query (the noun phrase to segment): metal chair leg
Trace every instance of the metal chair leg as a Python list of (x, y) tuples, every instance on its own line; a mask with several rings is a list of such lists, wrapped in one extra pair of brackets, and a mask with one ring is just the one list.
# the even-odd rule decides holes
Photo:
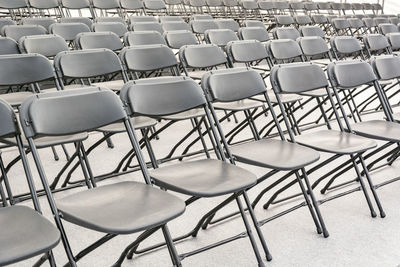
[(163, 234), (170, 253), (172, 262), (173, 262), (174, 266), (178, 267), (182, 266), (179, 256), (176, 250), (175, 246), (173, 242), (169, 231), (167, 225), (164, 225), (162, 228)]

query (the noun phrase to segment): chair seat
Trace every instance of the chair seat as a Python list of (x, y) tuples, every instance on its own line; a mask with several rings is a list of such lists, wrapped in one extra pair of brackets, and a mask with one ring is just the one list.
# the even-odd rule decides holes
[(204, 109), (200, 108), (196, 108), (198, 109), (193, 109), (183, 112), (176, 114), (164, 116), (160, 117), (163, 119), (170, 120), (184, 120), (198, 117), (202, 117), (205, 116), (205, 112)]
[(256, 176), (250, 172), (244, 169), (228, 163), (223, 162), (219, 160), (209, 159), (185, 162), (160, 168), (150, 171), (150, 175), (158, 186), (170, 190), (192, 196), (205, 197), (211, 197), (223, 195), (243, 190), (252, 186), (256, 183)]
[(5, 101), (10, 105), (16, 107), (14, 106), (19, 106), (28, 98), (33, 95), (35, 94), (31, 92), (14, 92), (16, 93), (12, 93), (0, 94), (0, 99), (4, 100)]
[(124, 86), (125, 82), (122, 80), (111, 80), (113, 81), (108, 81), (96, 83), (91, 84), (94, 86), (104, 87), (110, 89), (114, 91), (120, 91), (123, 86)]
[(263, 139), (234, 146), (231, 147), (231, 151), (234, 157), (239, 161), (244, 163), (261, 167), (282, 170), (295, 170), (316, 162), (320, 156), (318, 152), (312, 149), (296, 144), (284, 141), (272, 139)]
[(11, 207), (0, 208), (0, 227), (1, 231), (0, 238), (0, 265), (2, 266), (30, 258), (46, 252), (55, 247), (60, 242), (60, 234), (57, 228), (48, 220), (33, 209), (23, 206), (11, 206)]
[(351, 125), (352, 130), (359, 135), (366, 137), (375, 139), (380, 140), (392, 142), (400, 142), (400, 124), (394, 122), (390, 122), (382, 120), (372, 120), (358, 123)]
[(76, 193), (56, 201), (58, 207), (64, 219), (70, 222), (86, 228), (101, 232), (119, 234), (129, 234), (162, 225), (182, 214), (185, 209), (185, 205), (183, 201), (176, 197), (168, 193), (161, 190), (145, 184), (136, 182), (121, 182), (113, 184), (102, 186)]
[(351, 133), (332, 130), (322, 130), (317, 132), (302, 134), (296, 137), (296, 142), (305, 146), (310, 147), (319, 151), (338, 154), (347, 154), (360, 153), (378, 146), (374, 140), (360, 136)]
[[(64, 136), (50, 136), (40, 137), (35, 139), (35, 144), (37, 148), (43, 148), (58, 145), (76, 142), (86, 140), (88, 137), (88, 133), (81, 133), (77, 134)], [(5, 138), (1, 139), (1, 141), (7, 144), (16, 145), (16, 141), (14, 137), (10, 138)], [(22, 142), (24, 147), (29, 148), (29, 145), (23, 133), (22, 134)]]
[(200, 71), (193, 71), (188, 73), (190, 78), (197, 80), (201, 80), (203, 75), (209, 71), (204, 71), (198, 70)]
[[(291, 103), (302, 100), (302, 96), (295, 94), (281, 94), (280, 97), (282, 103)], [(268, 90), (267, 93), (272, 103), (278, 103), (274, 92), (270, 90)], [(264, 95), (260, 95), (256, 96), (250, 98), (256, 100), (265, 102), (265, 98)]]
[(262, 102), (254, 100), (246, 99), (243, 100), (230, 102), (222, 102), (214, 103), (214, 108), (217, 109), (221, 110), (238, 111), (246, 110), (256, 108), (263, 106)]
[[(131, 118), (132, 123), (135, 129), (140, 129), (147, 128), (153, 126), (157, 124), (157, 121), (151, 118), (143, 116), (138, 116), (140, 117), (135, 117)], [(103, 132), (116, 133), (125, 132), (126, 130), (124, 123), (120, 122), (118, 122), (102, 127), (97, 130)]]
[(302, 95), (312, 97), (322, 97), (327, 96), (327, 92), (326, 89), (317, 89), (313, 90), (301, 93), (300, 95)]

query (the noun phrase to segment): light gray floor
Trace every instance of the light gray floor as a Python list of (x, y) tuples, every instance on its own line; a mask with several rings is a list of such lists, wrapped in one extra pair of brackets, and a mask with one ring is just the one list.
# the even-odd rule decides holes
[[(273, 261), (267, 263), (267, 266), (398, 266), (400, 262), (400, 214), (399, 203), (400, 181), (378, 189), (378, 193), (387, 214), (386, 218), (371, 218), (365, 199), (360, 191), (321, 205), (321, 210), (331, 236), (326, 239), (316, 233), (315, 228), (307, 208), (304, 207), (264, 225), (262, 229), (273, 257)], [(256, 262), (248, 239), (242, 239), (186, 259), (182, 262), (184, 266), (256, 266)], [(197, 238), (193, 238), (177, 244), (177, 250), (182, 253), (236, 234), (245, 230), (240, 216), (200, 232)], [(97, 175), (113, 168), (125, 152), (129, 150), (129, 144), (125, 133), (112, 138), (116, 148), (110, 149), (103, 145), (90, 155), (90, 161)], [(119, 236), (81, 260), (78, 266), (110, 266), (118, 257), (121, 252), (137, 235)], [(204, 213), (223, 199), (203, 199), (188, 207), (186, 213), (168, 225), (174, 237), (190, 230)], [(171, 147), (190, 127), (189, 122), (183, 122), (169, 129), (162, 135), (160, 140), (154, 142), (154, 148), (158, 157), (166, 155)], [(101, 234), (66, 223), (65, 227), (72, 247), (75, 253), (99, 238)], [(151, 253), (146, 254), (124, 262), (123, 266), (172, 266), (166, 248)], [(53, 161), (50, 148), (40, 152), (48, 174), (48, 179), (52, 180), (54, 176), (66, 161), (60, 148), (57, 148), (61, 158), (58, 162)], [(256, 208), (256, 213), (259, 219), (267, 218), (299, 202), (302, 198), (280, 205), (272, 206), (269, 211), (263, 210), (262, 205), (272, 193), (268, 193)], [(9, 176), (16, 193), (26, 191), (21, 164), (17, 164), (10, 172)], [(373, 181), (378, 182), (400, 175), (400, 162), (391, 167), (387, 167), (373, 173)], [(123, 180), (141, 180), (140, 172), (111, 179), (100, 183), (101, 184), (117, 182)], [(61, 243), (54, 251), (58, 265), (62, 265), (67, 261)], [(274, 181), (278, 175), (250, 190), (250, 198), (254, 198), (258, 192)], [(7, 163), (17, 155), (16, 150), (9, 149), (4, 152), (4, 158)], [(41, 202), (46, 217), (52, 219), (46, 200), (43, 196)], [(311, 180), (315, 180), (323, 173), (331, 168), (335, 163), (311, 175)], [(56, 198), (61, 198), (85, 188), (81, 188), (55, 194)], [(238, 164), (261, 176), (266, 170)], [(94, 133), (86, 143), (87, 147), (102, 136)], [(354, 178), (354, 172), (351, 171), (340, 177), (340, 181)], [(225, 214), (236, 210), (236, 205), (230, 205), (220, 213)], [(152, 244), (163, 238), (158, 234), (145, 243)], [(30, 260), (14, 266), (31, 266), (34, 260)], [(234, 122), (224, 123), (224, 130), (234, 126)], [(297, 184), (286, 195), (299, 192)], [(317, 198), (324, 198), (319, 191), (315, 190)], [(268, 119), (262, 118), (258, 123), (262, 125)], [(81, 176), (79, 172), (74, 175), (75, 180)], [(244, 132), (242, 136), (250, 136), (250, 132)], [(35, 173), (38, 188), (40, 184)], [(328, 156), (322, 153), (322, 159)], [(347, 189), (358, 185), (350, 185)], [(0, 233), (8, 229), (0, 229)], [(34, 173), (33, 162), (30, 160)], [(70, 145), (68, 150), (73, 151)], [(327, 194), (332, 195), (338, 191)]]

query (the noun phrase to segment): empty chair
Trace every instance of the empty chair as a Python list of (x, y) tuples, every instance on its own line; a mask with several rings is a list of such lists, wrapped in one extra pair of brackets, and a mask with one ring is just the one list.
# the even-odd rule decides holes
[(258, 27), (265, 28), (265, 24), (261, 21), (255, 20), (245, 20), (244, 23), (245, 26), (248, 27)]
[(363, 48), (362, 48), (360, 43), (355, 37), (349, 36), (339, 36), (332, 38), (330, 42), (333, 53), (334, 54), (336, 59), (338, 60), (338, 59), (347, 57), (351, 55), (360, 55), (363, 59), (364, 57)]
[(389, 34), (387, 33), (392, 33), (399, 32), (399, 30), (397, 26), (390, 23), (388, 24), (383, 23), (378, 26), (379, 32), (384, 35)]
[(390, 52), (390, 47), (391, 47), (388, 40), (384, 35), (378, 34), (368, 34), (363, 37), (363, 41), (367, 50), (369, 57), (372, 54), (386, 53), (389, 54)]
[(168, 31), (164, 33), (164, 35), (165, 39), (168, 46), (173, 49), (179, 49), (183, 46), (188, 45), (193, 45), (198, 44), (198, 41), (195, 35), (190, 31)]
[(16, 25), (16, 22), (8, 18), (0, 18), (0, 33), (2, 32), (2, 28), (7, 25)]
[(275, 21), (278, 27), (279, 26), (290, 26), (295, 24), (295, 22), (292, 16), (288, 15), (279, 15), (275, 16)]
[(162, 0), (143, 0), (143, 3), (146, 10), (146, 13), (161, 15), (163, 15), (167, 14), (167, 8), (164, 1)]
[(374, 31), (377, 25), (376, 25), (374, 20), (371, 18), (364, 18), (361, 20), (365, 23), (364, 24), (371, 34)]
[(92, 31), (90, 29), (86, 24), (82, 23), (59, 23), (55, 24), (52, 24), (50, 28), (50, 33), (58, 35), (64, 38), (66, 41), (71, 42), (75, 39), (76, 35), (83, 32), (88, 32)]
[(103, 22), (99, 23), (93, 23), (92, 26), (92, 30), (95, 32), (112, 32), (114, 33), (121, 38), (123, 37), (126, 32), (128, 32), (128, 30), (125, 24), (118, 22)]
[(300, 35), (299, 31), (295, 28), (291, 27), (280, 27), (274, 29), (273, 34), (275, 39), (287, 39), (296, 40)]
[(323, 25), (328, 23), (328, 20), (326, 16), (321, 14), (316, 14), (312, 15), (312, 21), (316, 24), (318, 24)]
[(350, 24), (348, 20), (343, 18), (336, 18), (332, 20), (332, 25), (337, 35), (349, 35), (350, 33)]
[(216, 20), (194, 20), (190, 22), (190, 25), (192, 29), (193, 33), (198, 34), (204, 34), (206, 30), (217, 29), (219, 29), (218, 24), (214, 21)]
[(159, 18), (159, 22), (161, 23), (168, 22), (185, 22), (183, 18), (179, 16), (160, 16)]
[(136, 22), (131, 25), (131, 30), (136, 31), (157, 31), (161, 34), (163, 34), (164, 31), (160, 23), (156, 22)]
[(116, 22), (120, 23), (125, 24), (125, 22), (123, 18), (119, 17), (98, 17), (94, 19), (94, 22), (97, 23), (101, 23)]
[(58, 17), (62, 17), (63, 15), (60, 8), (60, 4), (58, 0), (28, 0), (30, 8), (35, 9), (37, 9), (32, 11), (35, 12), (39, 12), (41, 16)]
[(238, 41), (233, 41), (229, 42), (226, 48), (227, 56), (228, 54), (228, 59), (232, 67), (237, 63), (244, 63), (246, 67), (250, 67), (254, 69), (263, 73), (270, 70), (270, 59), (266, 49), (264, 45), (260, 42), (256, 40), (242, 40)]
[(231, 19), (217, 19), (215, 21), (220, 29), (227, 29), (231, 30), (235, 32), (238, 32), (240, 26), (239, 25), (235, 20)]
[(395, 25), (398, 25), (400, 23), (400, 19), (397, 17), (389, 17), (388, 20), (389, 18), (389, 22)]
[(297, 25), (301, 26), (305, 25), (309, 25), (313, 23), (312, 22), (311, 18), (307, 15), (297, 15), (295, 16), (294, 17), (295, 21)]
[(51, 24), (56, 23), (56, 20), (52, 18), (26, 18), (22, 20), (22, 24), (25, 25), (38, 25), (42, 26), (48, 31)]
[(162, 22), (161, 25), (164, 32), (166, 31), (170, 31), (183, 30), (191, 31), (190, 25), (185, 22), (181, 21), (165, 21), (167, 22)]
[(131, 24), (139, 22), (158, 22), (157, 18), (153, 16), (130, 16), (129, 19), (129, 23)]
[(88, 49), (105, 48), (109, 49), (113, 51), (119, 51), (123, 48), (123, 44), (119, 36), (112, 32), (89, 32), (87, 33), (81, 33), (77, 35), (75, 40), (75, 44), (78, 49)]
[(166, 44), (165, 40), (161, 34), (157, 31), (138, 31), (136, 32), (127, 32), (124, 36), (124, 42), (126, 46), (140, 45), (161, 44)]
[(361, 35), (365, 33), (365, 26), (362, 20), (358, 18), (348, 18), (348, 21), (350, 25), (350, 29), (352, 30), (352, 34), (355, 35)]
[(120, 7), (119, 0), (91, 0), (92, 5), (92, 9), (95, 16), (106, 16), (107, 13), (115, 13), (119, 15), (120, 13)]
[(65, 18), (60, 18), (59, 21), (61, 23), (81, 23), (86, 24), (90, 29), (93, 21), (88, 18), (84, 17), (63, 17)]
[(143, 3), (141, 0), (120, 0), (120, 6), (123, 12), (124, 13), (129, 14), (136, 13), (141, 14), (145, 14), (145, 11)]
[(214, 44), (221, 47), (225, 47), (226, 46), (228, 42), (238, 40), (238, 38), (236, 34), (232, 30), (226, 29), (214, 29), (212, 30), (207, 30), (205, 33), (205, 39), (207, 43)]
[(65, 40), (61, 37), (57, 35), (49, 34), (48, 35), (44, 35), (26, 36), (21, 38), (19, 45), (21, 53), (35, 53), (40, 54), (48, 58), (52, 58), (56, 56), (60, 52), (69, 50), (68, 46)]
[(390, 33), (386, 35), (391, 46), (391, 50), (394, 51), (399, 51), (400, 49), (400, 33)]
[(242, 27), (241, 29), (240, 27), (238, 34), (241, 40), (257, 40), (261, 42), (265, 42), (269, 40), (269, 34), (265, 27)]
[(388, 19), (389, 18), (383, 17), (377, 17), (373, 18), (375, 25), (378, 26), (381, 24), (388, 23), (390, 23)]
[(62, 0), (60, 1), (62, 6), (65, 10), (67, 14), (71, 16), (70, 11), (71, 10), (78, 10), (79, 14), (79, 16), (82, 16), (82, 11), (85, 10), (90, 10), (91, 15), (93, 15), (92, 13), (91, 4), (90, 0)]
[(306, 37), (309, 36), (318, 36), (322, 38), (325, 38), (325, 34), (323, 30), (318, 26), (303, 26), (299, 28), (299, 30), (302, 36)]
[(47, 33), (46, 29), (42, 26), (38, 25), (7, 25), (2, 28), (2, 30), (1, 34), (4, 36), (9, 37), (13, 39), (18, 42), (21, 37), (31, 35), (40, 35), (45, 34)]
[(18, 44), (14, 39), (7, 37), (0, 37), (0, 55), (15, 54), (19, 54), (20, 52), (18, 45)]
[(320, 58), (325, 58), (329, 59), (330, 62), (332, 58), (330, 52), (330, 50), (326, 42), (322, 37), (318, 36), (307, 36), (305, 37), (300, 37), (297, 41), (306, 59), (313, 59), (317, 57)]
[(303, 56), (301, 49), (297, 42), (293, 40), (289, 39), (281, 39), (279, 40), (272, 40), (268, 41), (266, 45), (268, 51), (270, 55), (274, 60), (276, 62), (281, 62), (287, 60), (299, 59), (302, 60)]
[(18, 20), (23, 17), (30, 16), (30, 12), (28, 6), (28, 2), (25, 0), (1, 0), (0, 3), (0, 7), (1, 9), (5, 9), (10, 11), (9, 14), (12, 20)]

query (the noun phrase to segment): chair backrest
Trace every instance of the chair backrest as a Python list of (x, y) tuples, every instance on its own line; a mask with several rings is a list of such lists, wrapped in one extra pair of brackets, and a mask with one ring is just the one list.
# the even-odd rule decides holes
[(117, 95), (108, 89), (98, 87), (80, 88), (79, 89), (41, 94), (27, 99), (21, 106), (20, 111), (20, 118), (22, 122), (22, 127), (27, 138), (33, 138), (43, 136), (59, 136), (68, 135), (95, 130), (100, 127), (126, 119), (127, 115), (120, 100)]
[(28, 6), (27, 1), (25, 0), (0, 0), (0, 8), (9, 9), (27, 8)]
[(357, 87), (363, 85), (368, 84), (377, 80), (377, 78), (370, 64), (364, 61), (360, 60), (347, 60), (345, 61), (339, 61), (333, 62), (328, 65), (328, 76), (331, 82), (332, 86), (339, 88), (349, 89)]
[(364, 24), (362, 20), (358, 18), (349, 18), (347, 19), (350, 25), (350, 28), (357, 29), (363, 28), (364, 26)]
[(128, 33), (128, 30), (125, 24), (118, 22), (102, 22), (100, 23), (93, 23), (92, 26), (92, 30), (95, 32), (112, 32), (114, 33), (121, 38), (121, 36), (122, 38), (127, 31)]
[(299, 30), (302, 36), (306, 37), (309, 36), (318, 36), (322, 38), (325, 38), (325, 34), (323, 30), (318, 26), (303, 26), (299, 28)]
[(161, 25), (164, 32), (166, 31), (170, 31), (181, 30), (191, 31), (190, 25), (183, 21), (165, 21), (167, 22), (162, 22)]
[(383, 23), (378, 26), (380, 33), (383, 33), (381, 34), (385, 35), (389, 33), (399, 32), (399, 30), (397, 26), (393, 24), (389, 23)]
[(160, 23), (156, 22), (136, 22), (131, 25), (131, 30), (136, 31), (157, 31), (161, 34), (163, 34), (164, 31)]
[(122, 50), (120, 56), (124, 64), (128, 70), (132, 71), (143, 72), (162, 69), (174, 67), (178, 65), (178, 63), (174, 53), (168, 46), (160, 44), (153, 45), (144, 45), (127, 47)]
[(373, 18), (373, 19), (375, 23), (375, 25), (379, 26), (381, 24), (386, 23), (390, 23), (388, 19), (389, 18), (381, 17), (377, 17)]
[(91, 7), (90, 2), (90, 0), (61, 0), (61, 3), (63, 7), (70, 9), (82, 9), (89, 8)]
[(297, 24), (300, 25), (305, 25), (312, 24), (312, 22), (311, 18), (307, 15), (296, 15), (294, 18)]
[(219, 29), (218, 24), (214, 21), (216, 20), (194, 20), (190, 22), (190, 26), (191, 26), (193, 32), (199, 34), (204, 34), (206, 30), (215, 29)]
[(166, 10), (166, 6), (164, 1), (162, 0), (143, 0), (144, 7), (149, 10)]
[(44, 35), (26, 36), (21, 38), (19, 44), (20, 49), (21, 53), (37, 53), (49, 58), (55, 57), (58, 53), (64, 51), (68, 51), (69, 49), (67, 44), (63, 38), (57, 35), (48, 34), (50, 35)]
[(372, 57), (370, 61), (373, 68), (375, 72), (380, 80), (387, 80), (396, 79), (400, 78), (400, 58), (396, 56), (392, 55), (383, 55), (385, 56)]
[(291, 27), (280, 27), (275, 29), (274, 29), (273, 33), (275, 38), (278, 39), (287, 39), (296, 40), (300, 35), (299, 31), (295, 28)]
[(265, 24), (261, 21), (255, 20), (245, 20), (244, 23), (245, 27), (258, 27), (265, 28)]
[(157, 18), (153, 16), (130, 16), (129, 19), (129, 23), (131, 24), (139, 22), (158, 22)]
[(246, 10), (256, 10), (260, 9), (257, 2), (254, 0), (243, 0), (241, 1), (240, 2), (240, 3), (243, 9)]
[(183, 18), (178, 16), (160, 16), (159, 18), (159, 22), (161, 23), (168, 22), (185, 22)]
[(38, 25), (7, 25), (2, 28), (2, 35), (13, 39), (18, 42), (21, 37), (31, 35), (42, 35), (47, 33), (46, 29), (42, 26)]
[(82, 17), (64, 17), (59, 19), (59, 23), (81, 23), (86, 24), (89, 28), (90, 29), (92, 24), (92, 20), (88, 19), (90, 18)]
[(326, 16), (321, 14), (315, 14), (313, 15), (312, 16), (312, 21), (316, 24), (324, 24), (328, 23), (328, 20)]
[(29, 6), (38, 9), (47, 9), (58, 8), (59, 6), (59, 1), (57, 0), (29, 0)]
[(143, 9), (144, 7), (143, 2), (139, 0), (120, 0), (120, 5), (122, 9), (129, 10), (134, 10)]
[(289, 39), (282, 39), (278, 40), (273, 40), (266, 42), (267, 50), (269, 53), (274, 59), (281, 60), (291, 59), (295, 58), (300, 57), (302, 56), (302, 52), (301, 49), (296, 41)]
[(161, 34), (157, 31), (144, 31), (130, 32), (132, 31), (128, 32), (124, 35), (124, 42), (126, 46), (139, 45), (164, 44), (166, 44), (165, 40)]
[(343, 54), (349, 54), (358, 52), (362, 51), (362, 48), (360, 43), (355, 37), (347, 36), (338, 36), (331, 39), (331, 47), (336, 53)]
[(351, 27), (349, 21), (347, 19), (343, 18), (336, 18), (332, 20), (332, 23), (335, 29), (338, 30), (345, 30), (350, 28)]
[(13, 109), (8, 103), (3, 100), (0, 99), (0, 122), (1, 120), (0, 129), (0, 137), (2, 138), (11, 137), (16, 135), (20, 133), (19, 128), (14, 110)]
[(200, 86), (194, 81), (188, 77), (184, 76), (180, 76), (178, 77), (162, 77), (136, 80), (125, 84), (121, 91), (120, 96), (123, 102), (128, 105), (128, 111), (129, 115), (143, 115), (153, 117), (158, 117), (166, 115), (176, 114), (182, 112), (205, 105), (206, 101), (204, 94)]
[(115, 17), (117, 16), (113, 17), (98, 17), (94, 19), (94, 22), (97, 23), (115, 22), (116, 22), (120, 23), (125, 24), (125, 22), (123, 18), (119, 17)]
[(266, 49), (264, 45), (260, 42), (256, 40), (241, 40), (239, 41), (235, 41), (229, 42), (226, 48), (227, 53), (232, 63), (236, 62), (240, 62), (244, 63), (257, 61), (262, 60), (268, 58), (268, 54)]
[(191, 20), (211, 20), (214, 18), (211, 15), (207, 14), (194, 14), (193, 16), (192, 14)]
[(265, 42), (269, 40), (269, 34), (265, 27), (243, 27), (239, 29), (238, 34), (241, 40), (257, 40), (261, 42)]
[(118, 51), (122, 49), (123, 48), (123, 44), (120, 38), (115, 33), (111, 32), (89, 32), (87, 33), (81, 33), (76, 36), (75, 43), (77, 48), (82, 49), (88, 49), (105, 48), (109, 49), (113, 51)]
[(362, 18), (362, 22), (363, 21), (365, 26), (368, 28), (372, 28), (376, 26), (376, 25), (373, 19), (371, 18)]
[(228, 42), (238, 40), (238, 38), (236, 34), (232, 30), (226, 29), (214, 29), (212, 30), (207, 30), (205, 33), (205, 39), (207, 43), (215, 44), (215, 45), (223, 47), (226, 46)]
[(75, 38), (77, 34), (84, 32), (90, 32), (90, 29), (86, 24), (82, 23), (59, 23), (55, 24), (50, 25), (50, 33), (58, 35), (62, 37), (67, 41), (73, 41)]
[(389, 22), (395, 25), (398, 25), (400, 23), (400, 19), (397, 17), (389, 17), (388, 20), (389, 18)]
[(232, 19), (218, 19), (216, 20), (215, 20), (220, 30), (221, 29), (228, 29), (233, 31), (234, 32), (238, 32), (239, 28), (240, 28), (239, 23)]
[(227, 60), (225, 56), (223, 51), (218, 46), (211, 44), (202, 44), (200, 45), (189, 45), (181, 47), (179, 54), (180, 60), (184, 67), (195, 68), (204, 68), (216, 66), (226, 64)]
[(316, 89), (324, 88), (328, 86), (328, 82), (325, 74), (322, 68), (316, 64), (308, 63), (294, 63), (288, 64), (277, 65), (273, 67), (270, 73), (270, 78), (273, 89), (277, 94), (286, 93), (300, 93)]
[(364, 35), (363, 38), (364, 43), (369, 51), (376, 51), (380, 50), (387, 49), (390, 47), (387, 37), (384, 36), (380, 34), (367, 34), (369, 35)]
[(294, 24), (295, 22), (292, 16), (288, 15), (277, 15), (275, 16), (275, 20), (277, 24), (277, 25), (282, 26), (288, 26)]
[(0, 55), (17, 54), (21, 53), (20, 52), (18, 45), (18, 44), (14, 39), (7, 37), (0, 37)]
[(22, 20), (22, 24), (25, 25), (38, 25), (43, 26), (48, 32), (49, 30), (50, 25), (56, 23), (56, 20), (52, 18), (26, 18)]
[(59, 77), (74, 78), (87, 78), (120, 72), (122, 71), (121, 63), (117, 55), (112, 51), (108, 49), (92, 49), (88, 50), (82, 50), (68, 51), (62, 52), (57, 55), (54, 60), (54, 64)]
[(11, 55), (0, 55), (0, 86), (23, 85), (42, 81), (52, 79), (54, 78), (54, 69), (50, 61), (45, 57), (41, 55), (37, 54), (15, 54)]
[(168, 31), (164, 33), (165, 40), (168, 46), (173, 49), (179, 49), (183, 46), (188, 45), (194, 45), (198, 44), (198, 41), (194, 34), (190, 31)]
[(0, 33), (2, 32), (2, 28), (7, 25), (16, 25), (16, 22), (8, 18), (0, 18)]
[(206, 73), (203, 77), (201, 83), (202, 87), (206, 94), (211, 97), (210, 101), (227, 102), (237, 101), (244, 99), (266, 92), (266, 87), (261, 75), (252, 69), (244, 68), (232, 68), (234, 69), (214, 70)]
[(389, 41), (392, 50), (395, 51), (400, 49), (400, 33), (390, 33), (386, 35)]
[(91, 0), (92, 4), (92, 5), (94, 8), (105, 9), (117, 9), (120, 7), (119, 0)]
[(310, 36), (306, 37), (299, 37), (297, 41), (302, 51), (305, 56), (313, 56), (318, 55), (325, 54), (329, 52), (329, 48), (325, 40), (318, 36)]

